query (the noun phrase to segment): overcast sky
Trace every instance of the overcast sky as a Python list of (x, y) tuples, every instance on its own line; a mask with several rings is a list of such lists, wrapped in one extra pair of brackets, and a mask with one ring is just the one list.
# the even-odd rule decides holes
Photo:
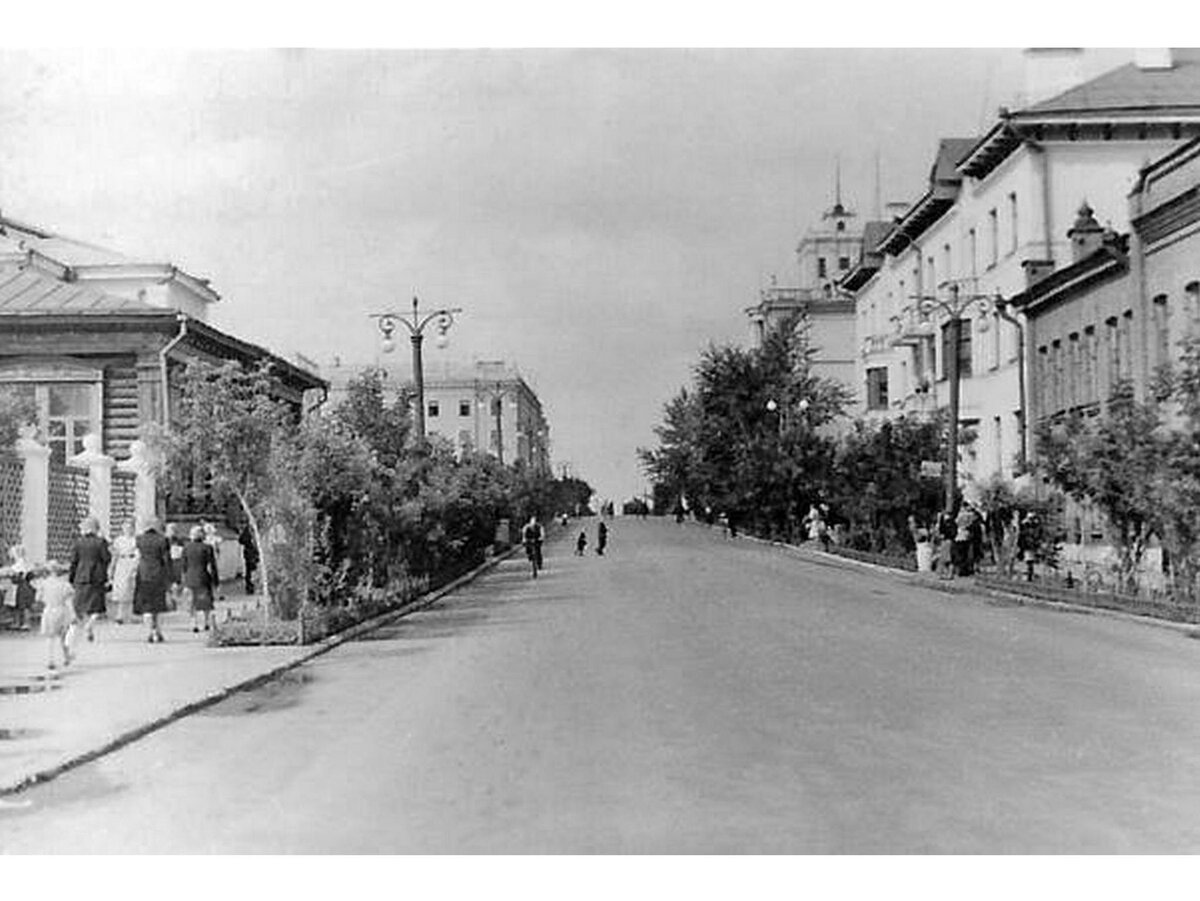
[(977, 135), (1022, 88), (1021, 53), (1013, 50), (473, 51), (26, 51), (0, 49), (0, 207), (8, 215), (139, 257), (166, 259), (211, 282), (223, 299), (212, 312), (213, 324), (284, 354), (371, 361), (378, 341), (368, 313), (406, 307), (415, 292), (425, 304), (463, 307), (445, 351), (428, 346), (428, 359), (505, 359), (519, 366), (542, 399), (550, 424), (553, 455), (618, 503), (645, 488), (635, 457), (707, 342), (748, 341), (745, 309), (774, 272), (783, 285), (795, 280), (794, 248), (801, 234), (832, 203), (835, 161), (841, 155), (844, 200), (869, 219), (875, 210), (875, 153), (879, 153), (883, 200), (913, 200), (922, 192), (938, 138)]

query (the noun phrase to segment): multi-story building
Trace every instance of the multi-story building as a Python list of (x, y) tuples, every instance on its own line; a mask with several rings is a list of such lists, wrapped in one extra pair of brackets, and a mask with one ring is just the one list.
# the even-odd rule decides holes
[(860, 256), (863, 243), (863, 229), (856, 224), (857, 214), (843, 206), (839, 197), (833, 207), (825, 212), (820, 223), (806, 232), (796, 249), (800, 282), (794, 287), (771, 286), (761, 291), (759, 304), (745, 310), (752, 323), (754, 340), (760, 345), (767, 331), (803, 314), (808, 322), (808, 340), (815, 353), (812, 370), (820, 376), (836, 380), (854, 390), (854, 305), (851, 299), (836, 288), (837, 281), (848, 272)]
[[(516, 367), (500, 361), (479, 361), (469, 365), (426, 361), (423, 378), (426, 434), (441, 436), (459, 451), (479, 450), (492, 454), (505, 463), (521, 463), (537, 472), (550, 473), (549, 430), (540, 400)], [(382, 373), (386, 396), (392, 401), (412, 389), (411, 371), (403, 364), (385, 364), (372, 367), (363, 364), (346, 364), (337, 358), (323, 373), (329, 380), (331, 404), (344, 397), (351, 380), (373, 367)]]
[[(995, 125), (977, 140), (952, 139), (941, 142), (927, 190), (872, 249), (880, 265), (872, 273), (851, 273), (845, 283), (859, 282), (855, 297), (860, 335), (858, 383), (866, 387), (869, 378), (887, 380), (886, 404), (877, 404), (877, 415), (891, 416), (945, 406), (949, 393), (947, 360), (956, 352), (962, 377), (960, 423), (973, 427), (977, 439), (962, 450), (961, 478), (968, 481), (1012, 472), (1028, 448), (1026, 401), (1021, 392), (1023, 365), (1019, 318), (1009, 322), (1003, 303), (1026, 289), (1031, 280), (1071, 258), (1070, 230), (1085, 200), (1098, 220), (1117, 231), (1129, 230), (1128, 193), (1145, 162), (1168, 153), (1200, 132), (1200, 61), (1188, 52), (1139, 53), (1138, 60), (1015, 111), (1002, 110)], [(1031, 72), (1051, 71), (1059, 87), (1070, 66), (1045, 67), (1045, 54), (1030, 54)], [(955, 315), (962, 320), (961, 336), (955, 348), (949, 323)], [(1059, 62), (1072, 60), (1070, 51), (1061, 52)], [(1030, 97), (1043, 97), (1033, 82)]]

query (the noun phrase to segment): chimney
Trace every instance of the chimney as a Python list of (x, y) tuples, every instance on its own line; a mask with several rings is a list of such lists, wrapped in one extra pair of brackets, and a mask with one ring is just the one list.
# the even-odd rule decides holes
[(1168, 48), (1137, 48), (1135, 52), (1135, 65), (1141, 70), (1168, 70), (1172, 68), (1174, 63), (1173, 52)]
[(1031, 106), (1056, 96), (1083, 82), (1082, 65), (1084, 52), (1082, 48), (1028, 48), (1024, 50), (1025, 66), (1025, 81), (1024, 106)]
[(1054, 261), (1044, 260), (1025, 260), (1022, 263), (1026, 276), (1026, 287), (1029, 288), (1035, 285), (1053, 272), (1054, 268)]
[(1085, 200), (1079, 210), (1077, 218), (1074, 224), (1067, 234), (1072, 246), (1072, 256), (1073, 262), (1077, 262), (1093, 253), (1103, 245), (1105, 232), (1094, 216), (1094, 212)]

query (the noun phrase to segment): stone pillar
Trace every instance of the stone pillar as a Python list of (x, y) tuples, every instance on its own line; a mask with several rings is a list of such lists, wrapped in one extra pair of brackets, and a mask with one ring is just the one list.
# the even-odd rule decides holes
[(96, 518), (100, 526), (100, 533), (106, 538), (110, 537), (111, 523), (112, 470), (117, 461), (102, 452), (100, 435), (90, 434), (83, 438), (84, 451), (68, 459), (68, 463), (73, 466), (84, 467), (89, 470), (89, 513)]
[(130, 458), (117, 464), (117, 468), (123, 471), (134, 473), (136, 477), (135, 488), (135, 516), (141, 529), (141, 524), (157, 515), (156, 498), (157, 487), (154, 463), (144, 443), (140, 441), (133, 441), (130, 446)]
[(36, 440), (36, 426), (21, 426), (15, 448), (23, 463), (23, 492), (21, 541), (25, 549), (25, 560), (31, 564), (46, 563), (48, 544), (49, 493), (49, 469), (50, 449)]

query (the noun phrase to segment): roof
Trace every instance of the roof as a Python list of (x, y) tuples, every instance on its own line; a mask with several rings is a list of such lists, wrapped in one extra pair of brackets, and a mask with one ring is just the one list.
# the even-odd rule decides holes
[(1022, 310), (1029, 316), (1045, 307), (1078, 295), (1102, 282), (1126, 273), (1129, 268), (1128, 235), (1119, 235), (1099, 247), (1086, 257), (1051, 273), (1008, 300), (1014, 309)]
[[(0, 315), (17, 316), (122, 314), (138, 314), (161, 315), (164, 309), (138, 300), (111, 295), (80, 283), (64, 282), (29, 269), (0, 271)], [(167, 311), (173, 316), (175, 311)]]
[(1133, 63), (1129, 63), (1039, 103), (1013, 113), (1014, 120), (1066, 116), (1086, 118), (1108, 114), (1123, 114), (1150, 111), (1165, 114), (1192, 112), (1200, 115), (1200, 63), (1187, 56), (1177, 57), (1170, 68), (1142, 68)]
[(858, 291), (878, 270), (882, 262), (882, 252), (877, 249), (892, 230), (895, 223), (889, 221), (873, 220), (864, 224), (862, 248), (858, 262), (838, 284), (845, 291)]
[(911, 243), (952, 207), (957, 197), (962, 178), (956, 165), (977, 143), (976, 138), (944, 138), (939, 141), (937, 153), (930, 171), (929, 188), (923, 196), (915, 202), (876, 245), (874, 249), (886, 253), (896, 253)]

